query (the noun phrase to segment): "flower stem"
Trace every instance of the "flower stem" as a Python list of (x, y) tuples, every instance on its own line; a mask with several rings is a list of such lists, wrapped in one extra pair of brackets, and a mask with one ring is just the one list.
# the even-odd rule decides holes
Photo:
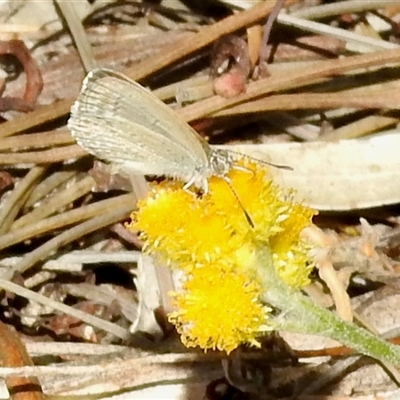
[[(281, 311), (274, 321), (276, 330), (320, 335), (334, 339), (362, 354), (400, 366), (400, 347), (387, 342), (368, 331), (352, 323), (346, 322), (330, 311), (318, 305), (299, 291), (289, 287), (276, 273), (268, 246), (264, 243), (259, 243), (256, 247), (256, 266), (262, 285), (265, 289), (261, 300)], [(267, 324), (271, 324), (270, 319)]]

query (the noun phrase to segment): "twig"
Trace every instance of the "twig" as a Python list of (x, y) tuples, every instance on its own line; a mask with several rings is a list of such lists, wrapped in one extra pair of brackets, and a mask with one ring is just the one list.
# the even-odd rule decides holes
[(268, 18), (263, 30), (262, 42), (259, 51), (260, 76), (267, 76), (267, 61), (268, 56), (267, 45), (269, 40), (273, 25), (285, 3), (285, 0), (277, 0)]
[[(0, 320), (0, 358), (2, 366), (12, 367), (33, 366), (33, 362), (28, 353), (24, 345), (19, 338), (17, 332), (12, 330)], [(7, 387), (11, 395), (9, 400), (44, 400), (45, 396), (43, 395), (40, 383), (36, 377), (8, 377), (6, 380)]]

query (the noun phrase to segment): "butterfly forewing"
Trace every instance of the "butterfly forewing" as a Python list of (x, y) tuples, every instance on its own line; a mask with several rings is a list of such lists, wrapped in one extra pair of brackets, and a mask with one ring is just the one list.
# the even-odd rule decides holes
[(208, 150), (208, 144), (198, 136), (194, 130), (176, 115), (176, 113), (147, 90), (135, 82), (116, 72), (104, 69), (96, 69), (87, 76), (77, 100), (71, 110), (71, 115), (68, 125), (78, 143), (89, 152), (103, 159), (111, 162), (131, 172), (178, 177), (186, 181), (193, 178), (195, 174), (209, 169)]

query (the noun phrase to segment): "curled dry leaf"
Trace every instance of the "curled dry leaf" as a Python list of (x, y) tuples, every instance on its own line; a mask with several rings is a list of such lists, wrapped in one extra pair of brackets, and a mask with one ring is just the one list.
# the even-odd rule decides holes
[(249, 56), (247, 43), (240, 37), (233, 35), (229, 35), (216, 42), (213, 51), (211, 65), (211, 75), (215, 77), (213, 84), (214, 91), (221, 96), (227, 98), (233, 97), (246, 91), (246, 82), (251, 70), (251, 66)]
[(10, 54), (16, 57), (21, 64), (26, 74), (26, 84), (25, 91), (23, 98), (9, 97), (0, 97), (0, 111), (15, 110), (25, 112), (30, 111), (33, 109), (37, 99), (43, 88), (43, 82), (39, 67), (35, 61), (31, 56), (29, 50), (21, 40), (11, 40), (9, 41), (0, 41), (0, 55), (8, 55)]

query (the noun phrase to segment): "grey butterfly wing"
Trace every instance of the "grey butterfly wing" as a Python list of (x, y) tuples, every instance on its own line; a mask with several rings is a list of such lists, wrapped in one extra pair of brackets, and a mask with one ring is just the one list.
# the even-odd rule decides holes
[[(98, 142), (96, 138), (89, 140), (85, 140), (83, 145), (78, 139), (78, 143), (89, 152), (104, 160), (111, 162), (117, 169), (130, 173), (148, 175), (167, 176), (180, 179), (186, 182), (194, 178), (197, 172), (198, 165), (190, 158), (188, 158), (186, 153), (177, 151), (177, 147), (167, 138), (161, 136), (146, 128), (141, 127), (140, 134), (146, 136), (145, 144), (135, 140), (132, 134), (132, 129), (136, 129), (137, 133), (137, 127), (129, 122), (114, 119), (108, 129), (109, 134), (107, 142), (104, 142), (102, 137)], [(163, 150), (159, 152), (153, 150), (159, 147)], [(91, 134), (95, 131), (91, 129)]]
[(95, 69), (86, 77), (79, 95), (71, 110), (71, 115), (68, 124), (74, 137), (81, 146), (91, 153), (102, 159), (107, 160), (119, 166), (123, 169), (143, 174), (166, 175), (180, 178), (184, 180), (189, 180), (199, 171), (206, 169), (208, 165), (208, 160), (205, 148), (192, 128), (183, 121), (167, 106), (139, 84), (116, 72), (104, 69)]

